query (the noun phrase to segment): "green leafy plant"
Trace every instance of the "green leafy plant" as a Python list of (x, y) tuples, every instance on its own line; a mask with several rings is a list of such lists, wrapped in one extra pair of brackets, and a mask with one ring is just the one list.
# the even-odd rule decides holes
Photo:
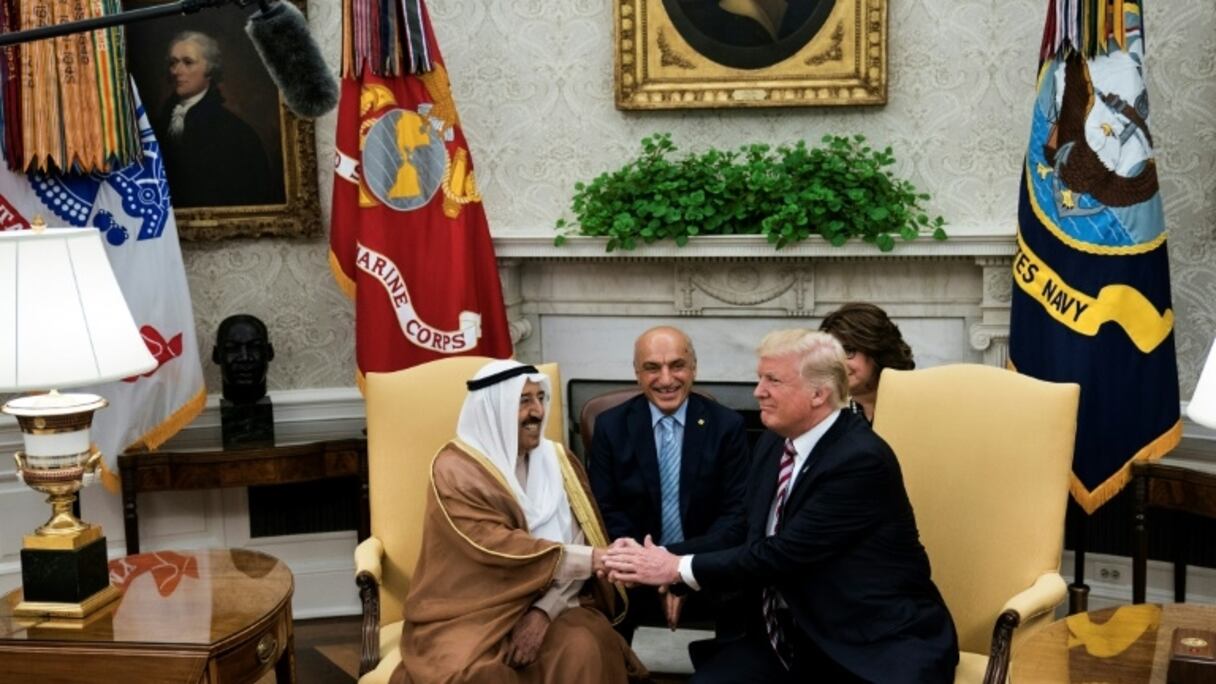
[(607, 237), (607, 251), (636, 249), (637, 245), (671, 238), (681, 247), (695, 235), (762, 234), (778, 249), (818, 233), (836, 247), (856, 236), (886, 252), (894, 248), (896, 236), (908, 241), (927, 233), (939, 240), (947, 239), (942, 217), (930, 217), (922, 205), (930, 196), (919, 192), (910, 181), (893, 176), (889, 168), (895, 161), (890, 147), (880, 150), (869, 146), (864, 136), (825, 136), (820, 146), (809, 148), (803, 140), (791, 145), (750, 144), (731, 151), (713, 149), (680, 157), (668, 132), (642, 138), (642, 154), (618, 169), (603, 173), (588, 183), (577, 182), (571, 208), (575, 221), (557, 220), (555, 245), (562, 245), (570, 234)]

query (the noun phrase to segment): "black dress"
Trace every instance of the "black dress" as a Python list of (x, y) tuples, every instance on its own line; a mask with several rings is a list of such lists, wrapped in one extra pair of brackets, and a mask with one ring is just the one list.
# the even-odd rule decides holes
[(872, 424), (872, 421), (865, 416), (864, 409), (861, 405), (854, 400), (850, 399), (845, 410), (854, 414)]

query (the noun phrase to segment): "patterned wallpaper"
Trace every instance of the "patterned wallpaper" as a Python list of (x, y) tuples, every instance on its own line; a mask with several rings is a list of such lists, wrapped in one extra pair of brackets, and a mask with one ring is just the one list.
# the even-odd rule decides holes
[[(876, 144), (894, 146), (899, 171), (934, 196), (930, 206), (958, 229), (1012, 234), (1016, 215), (1017, 174), (1028, 131), (1044, 0), (890, 0), (890, 83), (888, 104), (881, 108), (629, 113), (614, 110), (612, 87), (612, 6), (610, 0), (430, 0), (429, 6), (473, 153), (490, 223), (495, 234), (546, 231), (566, 208), (573, 184), (618, 164), (637, 149), (640, 138), (654, 131), (671, 131), (678, 145), (692, 149), (757, 141), (816, 140), (826, 133), (864, 133)], [(1148, 5), (1149, 86), (1171, 245), (1182, 395), (1189, 396), (1216, 325), (1216, 43), (1216, 3), (1153, 2)], [(352, 385), (353, 309), (328, 276), (326, 241), (259, 239), (183, 246), (209, 385), (218, 391), (218, 372), (208, 358), (217, 323), (230, 313), (249, 312), (268, 322), (277, 355), (269, 375), (272, 389)], [(312, 28), (336, 71), (340, 38), (340, 2), (313, 0), (309, 9)], [(328, 214), (334, 116), (318, 121), (319, 179), (324, 211)]]

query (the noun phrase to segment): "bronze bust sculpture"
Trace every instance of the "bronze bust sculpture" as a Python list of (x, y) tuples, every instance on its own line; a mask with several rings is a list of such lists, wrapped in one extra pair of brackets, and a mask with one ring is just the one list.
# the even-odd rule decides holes
[(274, 349), (269, 341), (266, 325), (259, 319), (249, 314), (236, 314), (226, 318), (220, 324), (212, 354), (212, 360), (221, 366), (224, 399), (239, 404), (253, 403), (266, 395), (266, 379), (269, 363), (274, 357)]
[(221, 417), (224, 448), (229, 448), (274, 446), (273, 410), (270, 398), (266, 394), (266, 381), (269, 363), (274, 357), (274, 349), (269, 340), (267, 327), (260, 319), (248, 314), (235, 314), (224, 319), (219, 326), (211, 359), (221, 367), (222, 383)]

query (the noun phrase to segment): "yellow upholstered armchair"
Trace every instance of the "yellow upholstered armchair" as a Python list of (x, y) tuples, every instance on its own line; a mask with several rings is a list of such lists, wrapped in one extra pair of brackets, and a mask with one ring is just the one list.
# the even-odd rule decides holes
[(881, 376), (873, 428), (890, 444), (899, 459), (923, 543), (928, 552), (934, 578), (954, 619), (961, 652), (956, 682), (1005, 683), (1011, 654), (1025, 637), (1051, 619), (1054, 608), (1064, 600), (1067, 588), (1059, 572), (1079, 395), (1079, 386), (1044, 382), (998, 368), (976, 365), (954, 365), (914, 371), (886, 370)]
[[(464, 384), (484, 364), (494, 359), (482, 357), (454, 357), (391, 373), (368, 373), (365, 390), (367, 410), (371, 533), (355, 550), (356, 580), (363, 605), (363, 628), (359, 684), (385, 683), (401, 659), (398, 648), (402, 627), (402, 610), (420, 548), (426, 493), (429, 486), (429, 466), (436, 452), (455, 435), (457, 419), (467, 391)], [(555, 363), (537, 367), (551, 377), (552, 395), (546, 435), (551, 440), (562, 442), (563, 421), (560, 377)]]

